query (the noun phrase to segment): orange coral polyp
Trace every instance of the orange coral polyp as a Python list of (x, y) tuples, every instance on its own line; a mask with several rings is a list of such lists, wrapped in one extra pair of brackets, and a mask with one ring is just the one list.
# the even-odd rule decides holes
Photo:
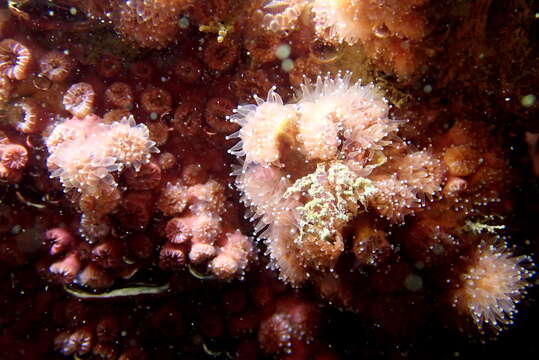
[(67, 90), (63, 98), (63, 102), (65, 109), (78, 118), (82, 118), (91, 113), (92, 111), (95, 99), (95, 93), (92, 86), (87, 83), (81, 82), (73, 85)]
[(24, 80), (28, 75), (32, 58), (32, 53), (27, 47), (19, 42), (12, 39), (5, 39), (0, 42), (0, 74), (5, 76), (13, 80)]
[(0, 164), (7, 169), (12, 170), (22, 170), (27, 165), (28, 159), (28, 151), (24, 146), (16, 144), (0, 144)]
[(27, 98), (16, 102), (10, 108), (8, 112), (8, 121), (18, 130), (24, 133), (29, 134), (38, 132), (42, 129), (41, 109), (38, 103), (31, 98)]
[(110, 104), (116, 107), (126, 109), (131, 109), (133, 105), (134, 100), (133, 91), (130, 85), (126, 83), (122, 82), (115, 82), (108, 87), (105, 92), (105, 100)]
[(39, 65), (41, 74), (51, 81), (56, 82), (61, 82), (67, 79), (71, 75), (73, 68), (73, 60), (67, 55), (59, 51), (50, 51), (43, 56), (39, 61)]

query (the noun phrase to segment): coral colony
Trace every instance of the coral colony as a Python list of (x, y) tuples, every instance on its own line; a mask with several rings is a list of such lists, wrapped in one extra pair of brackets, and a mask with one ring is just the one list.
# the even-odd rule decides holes
[(531, 359), (536, 323), (534, 255), (539, 249), (536, 221), (539, 211), (538, 163), (539, 4), (530, 0), (271, 0), (97, 0), (9, 1), (0, 6), (0, 331), (1, 359), (79, 359), (134, 360), (165, 359), (397, 359), (470, 358), (478, 354)]

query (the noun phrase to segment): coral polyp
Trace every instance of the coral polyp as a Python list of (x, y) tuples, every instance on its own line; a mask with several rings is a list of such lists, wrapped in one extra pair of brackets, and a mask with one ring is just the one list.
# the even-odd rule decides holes
[(24, 80), (28, 75), (29, 69), (32, 59), (32, 53), (24, 44), (12, 39), (5, 39), (0, 42), (0, 73), (5, 76), (13, 80)]
[(91, 113), (94, 104), (95, 96), (95, 92), (91, 85), (87, 83), (78, 83), (71, 86), (66, 92), (63, 98), (63, 102), (65, 109), (78, 118), (82, 118)]
[(513, 323), (514, 316), (517, 312), (517, 305), (526, 294), (530, 285), (529, 281), (534, 274), (530, 256), (516, 256), (508, 249), (506, 244), (488, 241), (480, 244), (470, 257), (464, 271), (460, 276), (459, 285), (452, 293), (453, 305), (461, 315), (470, 319), (482, 331), (491, 331), (498, 332)]

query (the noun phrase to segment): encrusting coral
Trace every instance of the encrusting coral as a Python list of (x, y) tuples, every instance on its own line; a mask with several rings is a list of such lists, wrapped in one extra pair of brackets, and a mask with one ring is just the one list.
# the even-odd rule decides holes
[(166, 46), (175, 39), (179, 28), (177, 23), (179, 15), (191, 5), (192, 0), (169, 0), (165, 1), (155, 0), (131, 0), (118, 5), (115, 16), (118, 16), (117, 26), (118, 30), (127, 36), (138, 42), (141, 46), (153, 48), (162, 48)]

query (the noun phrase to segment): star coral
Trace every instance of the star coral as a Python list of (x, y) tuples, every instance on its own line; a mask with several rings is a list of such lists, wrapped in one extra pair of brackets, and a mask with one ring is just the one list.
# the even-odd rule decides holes
[(42, 129), (44, 121), (40, 118), (42, 117), (40, 105), (31, 98), (14, 103), (10, 109), (7, 116), (10, 123), (18, 130), (26, 134), (39, 132)]
[(73, 60), (67, 55), (61, 52), (57, 51), (51, 51), (46, 53), (43, 57), (39, 59), (39, 67), (41, 71), (40, 73), (48, 79), (54, 82), (60, 82), (64, 81), (72, 74), (73, 68)]
[(17, 183), (21, 180), (22, 172), (27, 165), (28, 161), (28, 150), (22, 145), (7, 142), (5, 143), (0, 143), (0, 179), (6, 181), (13, 183)]
[(65, 109), (78, 118), (82, 118), (91, 113), (94, 104), (95, 98), (95, 92), (91, 85), (87, 83), (76, 83), (69, 88), (66, 92), (63, 98), (63, 102)]

